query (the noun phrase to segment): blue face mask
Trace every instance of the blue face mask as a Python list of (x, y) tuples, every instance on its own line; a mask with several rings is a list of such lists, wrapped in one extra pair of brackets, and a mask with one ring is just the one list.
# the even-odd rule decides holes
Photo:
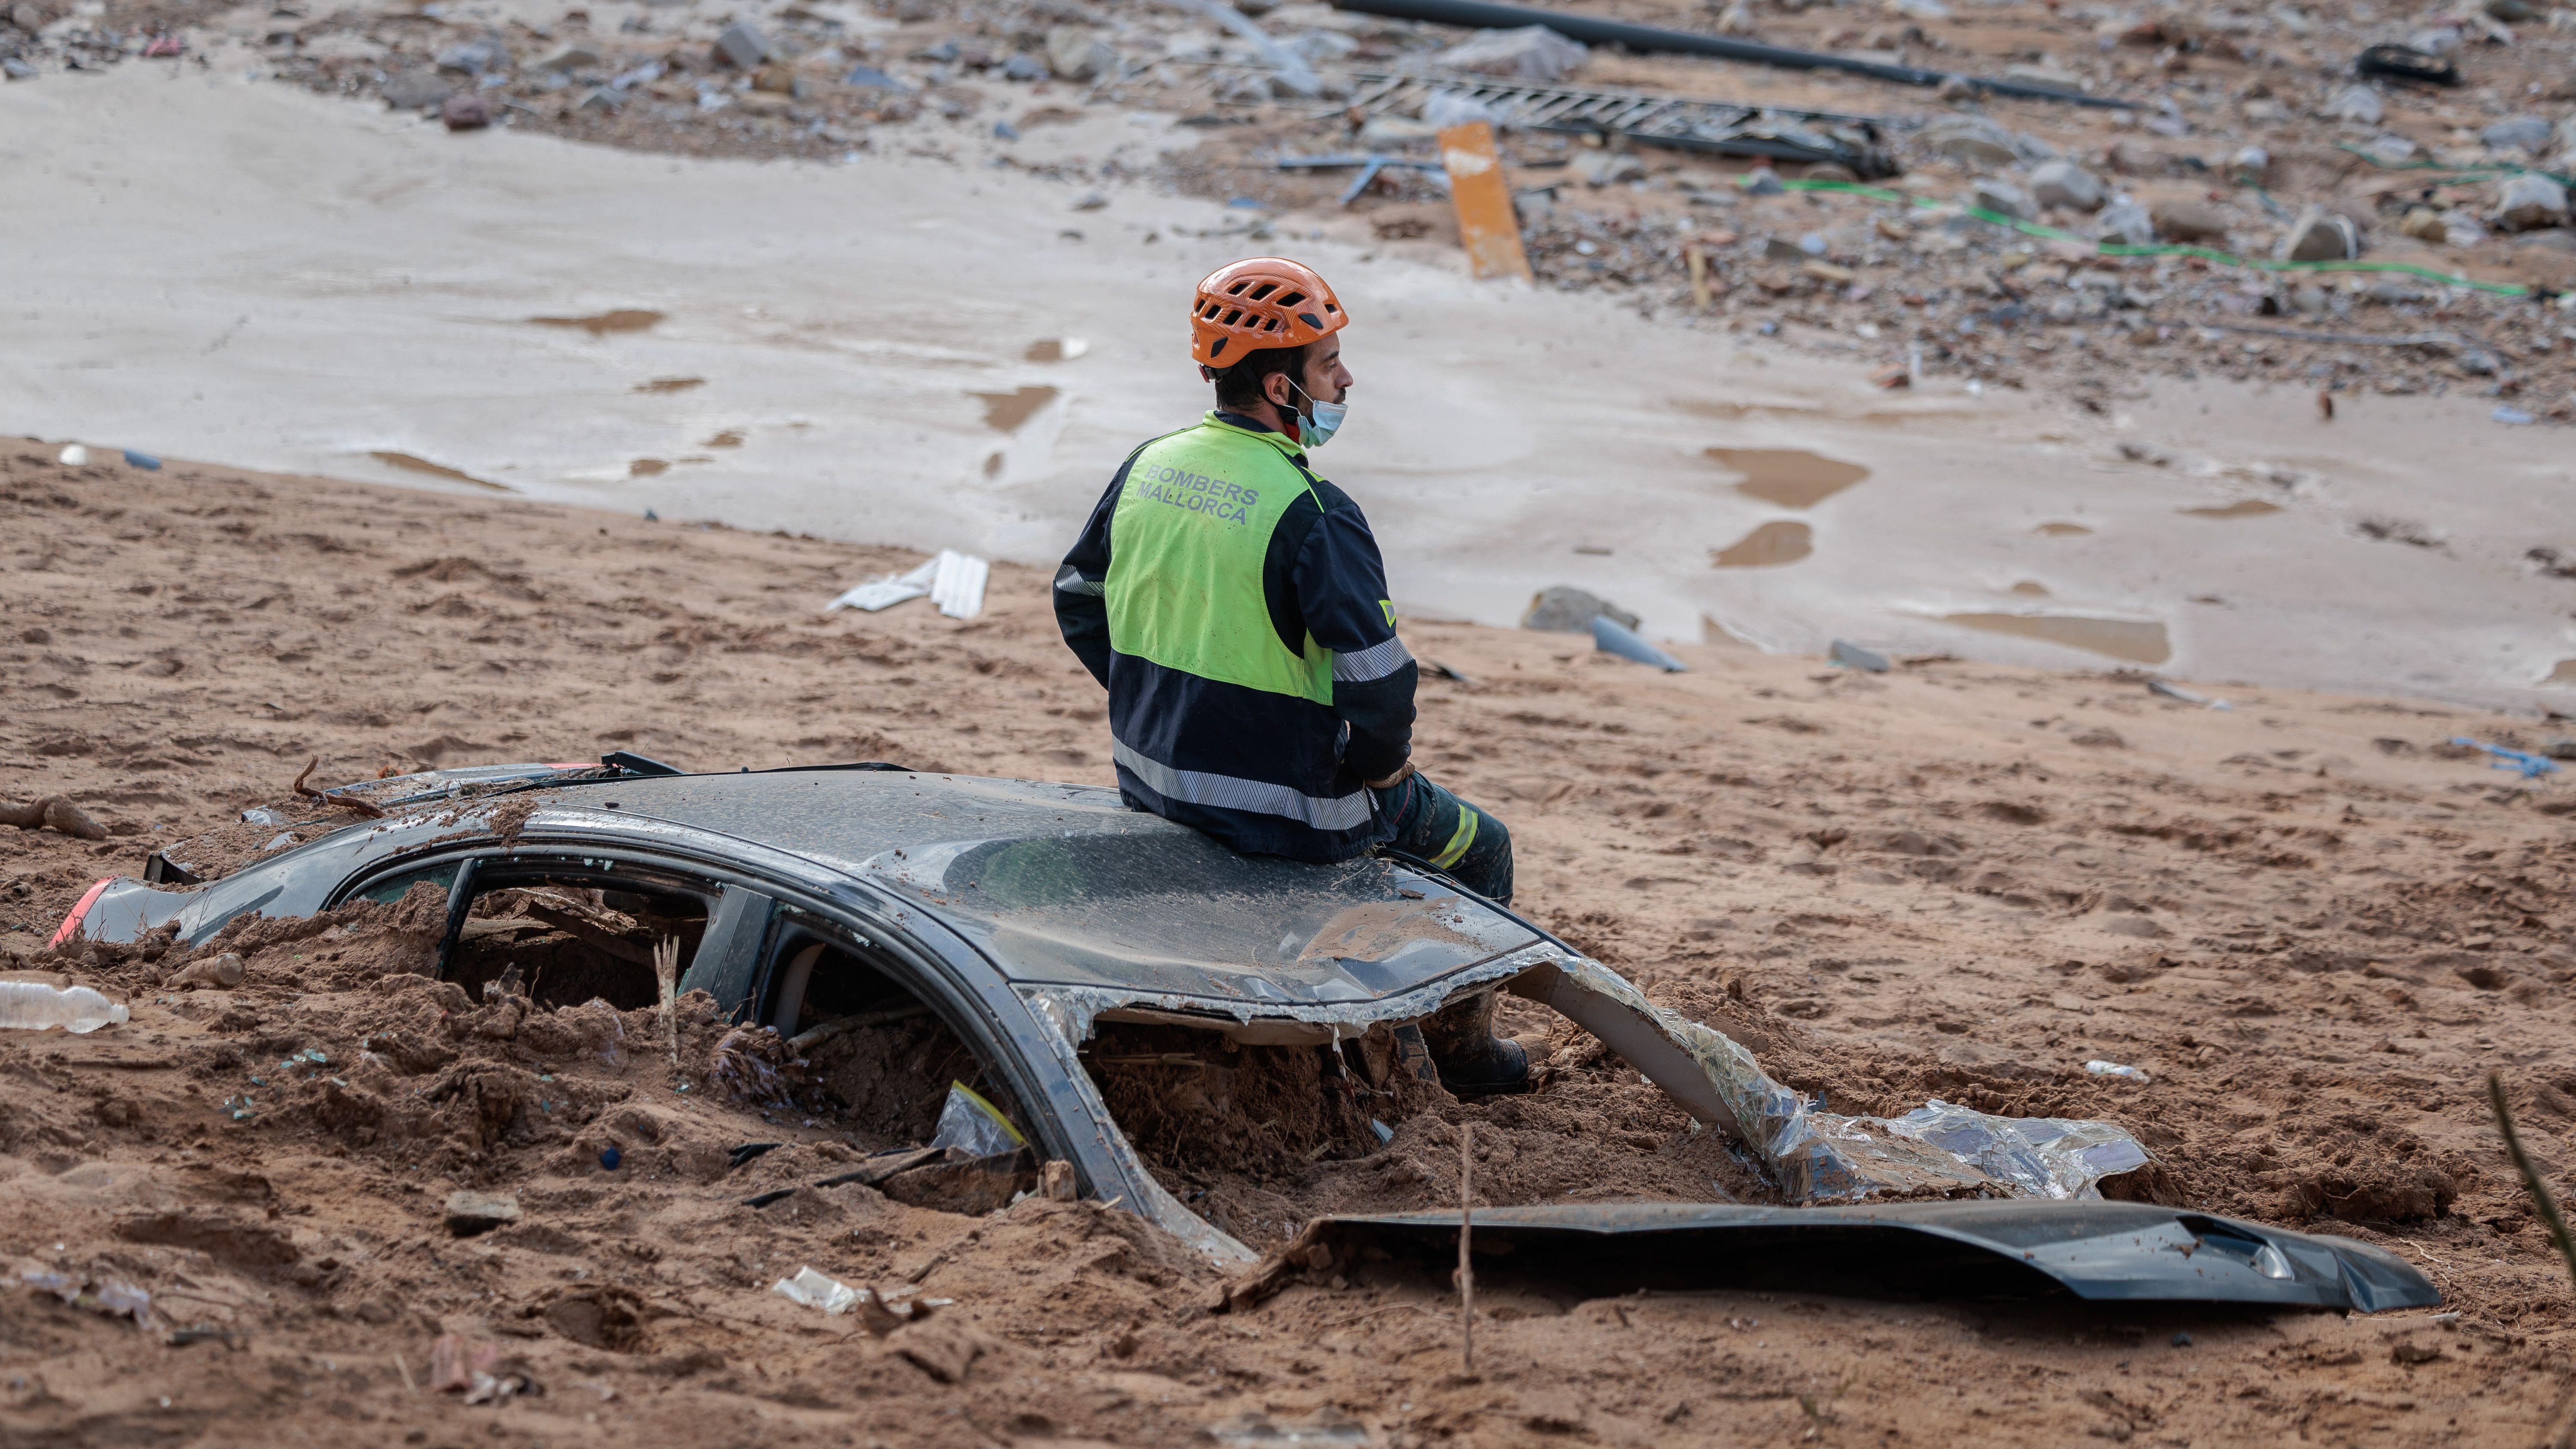
[(1333, 437), (1347, 416), (1348, 406), (1344, 403), (1325, 402), (1314, 398), (1292, 381), (1290, 385), (1307, 398), (1308, 409), (1298, 416), (1299, 441), (1302, 447), (1310, 449), (1320, 447)]

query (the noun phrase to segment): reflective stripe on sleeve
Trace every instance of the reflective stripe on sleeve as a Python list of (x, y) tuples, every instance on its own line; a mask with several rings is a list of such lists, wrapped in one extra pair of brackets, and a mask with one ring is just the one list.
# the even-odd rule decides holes
[(1072, 594), (1098, 597), (1104, 595), (1104, 583), (1084, 579), (1078, 569), (1068, 563), (1053, 582), (1057, 590)]
[(1333, 678), (1336, 683), (1366, 683), (1392, 675), (1414, 660), (1399, 638), (1391, 638), (1382, 644), (1354, 653), (1336, 653), (1333, 665)]
[(1231, 809), (1293, 818), (1319, 830), (1350, 830), (1366, 825), (1370, 818), (1370, 806), (1365, 789), (1337, 798), (1309, 796), (1290, 787), (1204, 772), (1179, 770), (1148, 758), (1121, 741), (1113, 740), (1113, 760), (1143, 783), (1169, 800), (1215, 808)]

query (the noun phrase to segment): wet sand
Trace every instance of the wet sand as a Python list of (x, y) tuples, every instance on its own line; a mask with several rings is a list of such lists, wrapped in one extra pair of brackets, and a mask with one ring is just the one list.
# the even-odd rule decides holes
[[(1447, 1285), (1390, 1271), (1295, 1287), (1252, 1314), (1209, 1319), (1210, 1271), (1125, 1214), (1033, 1202), (985, 1219), (901, 1207), (860, 1188), (741, 1206), (848, 1151), (833, 1132), (674, 1092), (650, 1063), (602, 1064), (578, 1012), (502, 1041), (443, 1014), (394, 918), (260, 938), (239, 990), (180, 992), (145, 960), (60, 963), (135, 997), (133, 1025), (80, 1040), (0, 1041), (0, 1261), (121, 1274), (215, 1337), (184, 1346), (14, 1288), (0, 1320), (0, 1414), (36, 1440), (535, 1442), (724, 1441), (752, 1423), (770, 1444), (1196, 1443), (1214, 1426), (1353, 1418), (1378, 1444), (1949, 1443), (2542, 1443), (2562, 1419), (2576, 1315), (2484, 1114), (2482, 1073), (2504, 1072), (2533, 1150), (2559, 1172), (2576, 1152), (2566, 784), (2524, 785), (2448, 739), (2544, 740), (2516, 719), (2414, 701), (2233, 689), (2225, 712), (2149, 695), (2135, 679), (1942, 660), (1870, 676), (1728, 646), (1676, 645), (1693, 672), (1666, 676), (1597, 655), (1583, 638), (1409, 621), (1408, 645), (1474, 682), (1425, 681), (1419, 759), (1514, 828), (1524, 909), (1684, 1012), (1726, 1021), (1782, 1079), (1850, 1111), (1900, 1110), (1933, 1095), (1997, 1112), (2109, 1117), (2147, 1142), (2163, 1199), (2382, 1244), (2422, 1265), (2458, 1318), (2099, 1311), (1744, 1293), (1582, 1299), (1492, 1272), (1474, 1374), (1461, 1374)], [(850, 759), (1099, 782), (1109, 779), (1100, 693), (1054, 638), (1043, 570), (1002, 566), (983, 619), (819, 613), (839, 589), (917, 555), (539, 504), (202, 467), (64, 469), (30, 442), (2, 447), (0, 801), (64, 792), (114, 832), (102, 842), (0, 830), (0, 935), (21, 956), (98, 875), (135, 872), (146, 851), (278, 800), (309, 757), (327, 782), (399, 767), (635, 750), (698, 769)], [(1435, 1197), (1464, 1120), (1489, 1144), (1480, 1182), (1544, 1181), (1545, 1098), (1425, 1112), (1375, 1166)], [(806, 1263), (834, 1276), (953, 1298), (942, 1334), (879, 1339), (767, 1293)], [(494, 1409), (425, 1387), (441, 1334), (496, 1344), (545, 1390)], [(439, 1227), (440, 1200), (462, 1186), (516, 1193), (525, 1222), (463, 1241)], [(348, 1088), (278, 1079), (268, 1064), (309, 1048), (348, 1072)], [(1676, 1173), (1705, 1145), (1630, 1128), (1625, 1147)], [(459, 1052), (449, 1070), (363, 1064), (366, 1041), (383, 1057)], [(2148, 1084), (2085, 1076), (2095, 1056), (2144, 1068)], [(736, 1171), (726, 1149), (782, 1137), (793, 1144)], [(1637, 1089), (1601, 1062), (1583, 1080), (1596, 1098)], [(634, 1154), (622, 1178), (595, 1165), (607, 1143)]]
[[(2062, 668), (2144, 660), (2049, 623), (1997, 632), (1952, 617), (2022, 613), (2158, 626), (2175, 675), (2528, 707), (2569, 698), (2571, 584), (2530, 567), (2531, 547), (2576, 548), (2557, 516), (2576, 472), (2555, 430), (2496, 427), (2484, 399), (2350, 397), (2327, 424), (2305, 394), (2212, 383), (2143, 385), (2096, 416), (2002, 391), (1878, 393), (1851, 367), (1684, 325), (1640, 323), (1609, 296), (1518, 292), (1376, 250), (1348, 217), (1285, 215), (1273, 242), (1253, 243), (1225, 208), (1125, 186), (1100, 211), (1073, 211), (1077, 188), (986, 164), (1000, 143), (967, 140), (957, 161), (870, 153), (845, 166), (674, 159), (498, 131), (454, 137), (414, 118), (240, 79), (250, 54), (218, 47), (211, 70), (133, 66), (0, 89), (1, 181), (15, 200), (12, 345), (0, 359), (0, 428), (150, 452), (539, 499), (1050, 563), (1122, 455), (1206, 405), (1177, 345), (1177, 296), (1204, 270), (1248, 250), (1289, 249), (1322, 265), (1353, 310), (1354, 420), (1319, 461), (1371, 509), (1401, 604), (1417, 616), (1511, 623), (1537, 588), (1571, 582), (1619, 600), (1665, 640), (1737, 638), (1799, 654), (1832, 640)], [(1868, 476), (1829, 494), (1754, 490), (1710, 451), (1810, 456)], [(1181, 143), (1167, 120), (1104, 111), (1078, 129), (1093, 161)], [(1762, 568), (1717, 567), (1712, 557), (1774, 524), (1808, 530), (1808, 556)], [(2044, 609), (2011, 591), (2026, 580), (2050, 590)]]

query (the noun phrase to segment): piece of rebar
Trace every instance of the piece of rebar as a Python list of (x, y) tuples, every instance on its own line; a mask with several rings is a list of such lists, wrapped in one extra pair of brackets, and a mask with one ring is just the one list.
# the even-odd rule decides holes
[(2508, 1106), (2505, 1090), (2498, 1073), (2491, 1070), (2487, 1078), (2490, 1102), (2509, 1155), (2522, 1177), (2525, 1185), (2557, 1249), (2568, 1265), (2572, 1284), (2576, 1284), (2576, 1244), (2552, 1195), (2522, 1146)]
[[(1478, 29), (1514, 29), (1538, 25), (1585, 44), (1623, 46), (1632, 51), (1698, 54), (1789, 68), (1835, 70), (1917, 86), (1936, 87), (1954, 78), (1950, 73), (1727, 38), (1479, 0), (1331, 0), (1335, 8), (1386, 17)], [(1956, 75), (1963, 84), (1986, 93), (2049, 99), (2102, 108), (2137, 109), (2135, 102), (2024, 82)]]
[(1471, 1124), (1462, 1119), (1459, 1130), (1461, 1151), (1459, 1261), (1457, 1270), (1461, 1309), (1462, 1371), (1473, 1373), (1473, 1279), (1471, 1259), (1472, 1206), (1471, 1179), (1472, 1173)]

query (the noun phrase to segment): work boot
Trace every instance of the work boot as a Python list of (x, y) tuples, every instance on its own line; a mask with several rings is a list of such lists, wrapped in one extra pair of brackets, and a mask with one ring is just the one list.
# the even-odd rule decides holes
[(1421, 1022), (1422, 1035), (1443, 1087), (1460, 1096), (1520, 1092), (1530, 1085), (1530, 1065), (1527, 1052), (1517, 1041), (1495, 1037), (1493, 1030), (1495, 1005), (1494, 990), (1488, 989), (1458, 1000)]

